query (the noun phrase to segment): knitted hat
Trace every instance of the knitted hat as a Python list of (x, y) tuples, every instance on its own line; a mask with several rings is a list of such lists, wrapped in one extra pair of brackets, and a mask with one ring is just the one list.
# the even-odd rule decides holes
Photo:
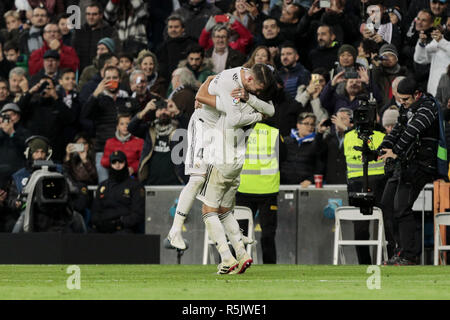
[(356, 49), (352, 46), (347, 44), (345, 44), (341, 46), (338, 51), (338, 57), (339, 57), (345, 52), (349, 52), (353, 57), (356, 62), (357, 53)]
[(106, 37), (107, 38), (103, 38), (96, 44), (98, 45), (102, 44), (106, 46), (112, 54), (113, 53), (115, 52), (115, 45), (114, 41), (110, 38)]
[(395, 46), (391, 44), (385, 44), (380, 48), (379, 53), (379, 55), (382, 56), (387, 53), (389, 53), (395, 56), (397, 59), (398, 61), (398, 54), (397, 50)]
[(399, 21), (403, 20), (402, 19), (402, 14), (398, 7), (391, 7), (387, 9), (387, 13), (392, 13), (396, 15)]
[(48, 143), (43, 138), (37, 137), (29, 141), (28, 146), (30, 149), (30, 155), (37, 151), (37, 150), (42, 149), (47, 155), (48, 153), (49, 146)]
[(399, 116), (399, 112), (396, 108), (394, 109), (387, 109), (384, 113), (382, 119), (382, 123), (383, 127), (390, 126), (388, 125), (393, 125), (396, 123)]

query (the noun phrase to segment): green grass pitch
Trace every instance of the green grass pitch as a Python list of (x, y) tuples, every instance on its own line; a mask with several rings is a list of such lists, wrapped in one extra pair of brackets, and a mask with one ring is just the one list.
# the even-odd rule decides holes
[[(380, 289), (368, 289), (367, 283), (376, 284), (368, 278), (376, 274), (368, 273), (368, 266), (292, 265), (254, 265), (243, 275), (216, 275), (216, 265), (80, 265), (80, 289), (68, 290), (67, 281), (71, 274), (67, 273), (68, 265), (0, 265), (0, 299), (108, 299), (189, 300), (220, 300), (224, 299), (243, 300), (342, 299), (450, 299), (450, 268), (445, 266), (421, 266), (391, 267), (383, 266), (379, 268)], [(232, 298), (225, 292), (233, 292)]]

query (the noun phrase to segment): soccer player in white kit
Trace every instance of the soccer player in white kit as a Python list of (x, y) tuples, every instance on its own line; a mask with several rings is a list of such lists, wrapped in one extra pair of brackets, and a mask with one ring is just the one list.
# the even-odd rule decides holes
[[(237, 273), (243, 273), (251, 265), (252, 260), (245, 250), (239, 226), (232, 212), (236, 192), (239, 185), (239, 176), (245, 159), (246, 145), (245, 141), (246, 135), (242, 127), (262, 120), (262, 115), (251, 108), (252, 107), (266, 116), (271, 117), (274, 113), (273, 105), (256, 99), (253, 95), (247, 95), (247, 91), (252, 91), (258, 94), (276, 86), (271, 69), (267, 65), (256, 65), (251, 70), (243, 68), (236, 68), (224, 71), (215, 77), (209, 86), (209, 94), (216, 96), (215, 108), (221, 112), (221, 116), (216, 124), (219, 139), (214, 142), (214, 151), (211, 144), (209, 151), (213, 154), (211, 165), (208, 170), (206, 180), (197, 198), (203, 202), (202, 214), (210, 238), (215, 242), (222, 260), (218, 267), (218, 274)], [(227, 235), (236, 253), (237, 260), (230, 252), (225, 234)], [(209, 101), (198, 92), (197, 98), (202, 104)], [(249, 113), (255, 115), (254, 119), (250, 119)], [(244, 98), (244, 93), (246, 102), (241, 102), (240, 98)], [(232, 95), (237, 89), (238, 95)]]

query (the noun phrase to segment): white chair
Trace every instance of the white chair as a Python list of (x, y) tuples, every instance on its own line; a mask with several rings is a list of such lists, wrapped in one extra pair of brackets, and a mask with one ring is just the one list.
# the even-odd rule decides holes
[[(254, 225), (253, 218), (253, 214), (250, 208), (242, 206), (235, 206), (234, 211), (234, 215), (237, 220), (248, 220), (248, 237), (255, 240)], [(205, 227), (204, 239), (203, 260), (203, 265), (208, 264), (208, 255), (210, 263), (211, 262), (215, 261), (214, 254), (214, 250), (211, 250), (211, 246), (215, 246), (215, 244), (209, 237), (208, 232)], [(256, 243), (251, 244), (247, 244), (246, 249), (247, 253), (252, 257), (253, 263), (257, 263), (257, 256)]]
[(443, 255), (440, 251), (450, 251), (450, 245), (443, 245), (442, 240), (440, 229), (440, 226), (450, 226), (450, 213), (439, 213), (434, 216), (435, 228), (434, 251), (434, 265), (439, 265), (439, 261), (440, 259), (443, 265), (447, 264), (446, 263), (445, 258)]
[[(376, 261), (377, 265), (381, 265), (382, 251), (385, 260), (388, 259), (385, 235), (384, 229), (383, 218), (381, 209), (374, 207), (372, 215), (363, 215), (358, 207), (351, 207), (345, 206), (343, 207), (338, 207), (335, 211), (335, 236), (334, 245), (333, 264), (337, 266), (340, 256), (342, 264), (345, 264), (345, 259), (343, 249), (341, 246), (346, 246), (350, 245), (354, 246), (363, 245), (377, 245), (377, 256)], [(378, 236), (376, 240), (343, 240), (341, 224), (341, 220), (356, 221), (378, 220)]]

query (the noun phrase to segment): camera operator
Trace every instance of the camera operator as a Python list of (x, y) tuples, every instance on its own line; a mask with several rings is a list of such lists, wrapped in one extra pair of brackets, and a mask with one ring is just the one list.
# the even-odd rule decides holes
[[(32, 136), (25, 141), (26, 147), (25, 156), (27, 161), (25, 167), (13, 174), (11, 181), (8, 187), (8, 207), (15, 213), (20, 216), (11, 232), (18, 233), (24, 231), (24, 225), (26, 212), (26, 208), (33, 206), (31, 210), (34, 216), (36, 231), (48, 231), (52, 230), (65, 231), (70, 231), (82, 233), (86, 231), (83, 220), (80, 214), (72, 210), (70, 197), (65, 203), (45, 203), (35, 196), (32, 203), (28, 203), (28, 201), (22, 197), (24, 190), (30, 182), (35, 171), (33, 166), (37, 160), (45, 161), (50, 159), (52, 155), (52, 150), (47, 139), (42, 136)], [(55, 164), (56, 174), (62, 176), (62, 165)], [(66, 179), (67, 192), (71, 191), (72, 188)], [(37, 188), (44, 189), (49, 186), (35, 184)], [(60, 195), (62, 194), (62, 190), (56, 190)]]
[(440, 124), (439, 125), (440, 111), (432, 96), (419, 90), (416, 82), (411, 78), (406, 78), (399, 82), (397, 90), (402, 104), (399, 121), (394, 127), (390, 134), (386, 135), (382, 144), (379, 149), (384, 153), (378, 158), (384, 160), (386, 165), (395, 160), (393, 175), (387, 181), (381, 201), (385, 221), (387, 241), (392, 245), (394, 238), (393, 228), (394, 223), (398, 223), (398, 243), (399, 251), (393, 255), (393, 247), (388, 245), (388, 253), (391, 258), (384, 264), (391, 265), (413, 265), (417, 263), (417, 259), (420, 253), (420, 240), (416, 235), (416, 230), (418, 225), (413, 212), (412, 207), (423, 187), (439, 176), (437, 152), (438, 148)]
[[(344, 139), (344, 150), (347, 166), (347, 185), (349, 196), (349, 204), (352, 200), (350, 194), (355, 193), (373, 192), (374, 199), (373, 206), (380, 207), (379, 205), (385, 184), (384, 173), (384, 164), (382, 160), (371, 159), (370, 155), (362, 151), (363, 143), (363, 139), (367, 139), (369, 149), (374, 153), (381, 144), (384, 138), (385, 134), (375, 128), (376, 116), (376, 104), (367, 100), (363, 97), (358, 97), (360, 107), (356, 109), (353, 115), (353, 120), (354, 128), (346, 133)], [(354, 221), (354, 230), (355, 240), (369, 240), (370, 236), (369, 229), (370, 221)], [(372, 261), (370, 254), (369, 246), (356, 246), (356, 250), (359, 264), (371, 265)], [(364, 190), (364, 185), (363, 164), (364, 157), (368, 157), (368, 190)], [(360, 121), (368, 118), (370, 123), (360, 123)], [(359, 117), (361, 113), (365, 117)]]

